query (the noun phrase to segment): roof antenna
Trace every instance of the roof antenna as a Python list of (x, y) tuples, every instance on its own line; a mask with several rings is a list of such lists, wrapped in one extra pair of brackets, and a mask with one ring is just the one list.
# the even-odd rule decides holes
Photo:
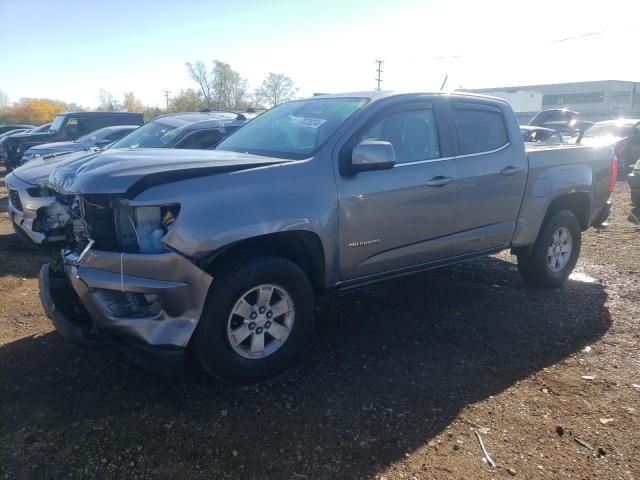
[(441, 86), (440, 91), (443, 91), (444, 88), (448, 79), (448, 74), (446, 74), (443, 82)]

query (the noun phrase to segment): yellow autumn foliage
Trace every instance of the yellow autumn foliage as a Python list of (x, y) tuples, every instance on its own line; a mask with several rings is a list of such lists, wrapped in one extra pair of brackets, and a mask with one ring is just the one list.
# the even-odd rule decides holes
[(9, 117), (12, 123), (39, 125), (46, 123), (51, 122), (57, 114), (65, 111), (64, 105), (60, 102), (44, 99), (24, 98), (9, 108)]

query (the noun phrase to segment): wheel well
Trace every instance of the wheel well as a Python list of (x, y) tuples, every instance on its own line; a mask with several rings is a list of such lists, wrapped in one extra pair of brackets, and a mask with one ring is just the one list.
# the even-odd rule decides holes
[(319, 237), (314, 233), (302, 231), (292, 231), (290, 232), (281, 232), (254, 237), (240, 241), (223, 248), (209, 259), (204, 268), (215, 276), (216, 271), (231, 264), (253, 258), (272, 255), (286, 258), (297, 264), (307, 275), (314, 289), (319, 292), (325, 288), (325, 266), (324, 251)]
[(590, 198), (588, 193), (582, 192), (577, 192), (560, 196), (554, 199), (549, 206), (545, 217), (545, 221), (558, 211), (565, 210), (570, 210), (575, 214), (583, 230), (586, 230), (589, 226)]

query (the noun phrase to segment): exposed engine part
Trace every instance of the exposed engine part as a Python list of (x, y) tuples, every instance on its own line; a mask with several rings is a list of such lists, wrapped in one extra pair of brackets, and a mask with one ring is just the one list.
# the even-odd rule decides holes
[(60, 229), (65, 227), (71, 219), (71, 215), (69, 209), (61, 204), (56, 202), (45, 208), (47, 209), (45, 211), (44, 224), (47, 229)]
[(48, 206), (38, 209), (33, 225), (33, 231), (46, 234), (48, 237), (59, 236), (64, 236), (70, 242), (74, 241), (73, 228), (73, 224), (79, 213), (79, 200), (74, 196), (58, 196), (56, 201)]
[(113, 196), (101, 195), (80, 196), (76, 195), (57, 195), (54, 203), (39, 210), (32, 230), (50, 235), (64, 235), (70, 250), (80, 252), (93, 239), (96, 249), (107, 251), (116, 251), (132, 253), (161, 253), (165, 251), (162, 239), (174, 223), (179, 211), (179, 205), (143, 206), (131, 206), (128, 201)]
[(161, 241), (175, 221), (179, 211), (179, 205), (149, 206), (143, 206), (133, 207), (124, 202), (116, 212), (118, 231), (118, 239), (122, 248), (126, 251), (133, 251), (141, 253), (162, 253), (166, 249)]

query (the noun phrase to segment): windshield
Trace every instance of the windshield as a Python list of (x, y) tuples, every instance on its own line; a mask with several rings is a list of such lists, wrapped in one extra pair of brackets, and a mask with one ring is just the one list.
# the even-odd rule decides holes
[(60, 131), (64, 122), (66, 116), (62, 115), (57, 115), (49, 128), (50, 128), (50, 130)]
[(117, 149), (120, 148), (166, 148), (170, 146), (174, 140), (182, 130), (182, 128), (191, 124), (190, 122), (176, 118), (169, 118), (165, 117), (148, 123), (137, 129), (114, 144), (111, 148)]
[(89, 142), (94, 143), (106, 136), (111, 130), (110, 126), (106, 128), (100, 129), (87, 134), (80, 137), (75, 140), (74, 143), (78, 143)]
[(609, 124), (603, 124), (601, 125), (595, 125), (589, 128), (584, 134), (583, 138), (591, 138), (608, 137), (621, 138), (626, 137), (632, 134), (633, 126), (631, 125)]
[(355, 112), (366, 104), (368, 100), (361, 98), (332, 98), (328, 99), (315, 99), (291, 102), (280, 105), (264, 113), (247, 124), (218, 145), (218, 149), (291, 159), (302, 159), (312, 156), (335, 131)]

